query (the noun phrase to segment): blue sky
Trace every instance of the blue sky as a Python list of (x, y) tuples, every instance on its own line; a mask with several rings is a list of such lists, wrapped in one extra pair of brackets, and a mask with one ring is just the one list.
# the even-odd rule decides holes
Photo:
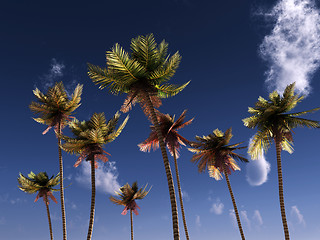
[[(225, 1), (164, 0), (160, 1), (57, 1), (53, 2), (39, 1), (26, 2), (12, 1), (3, 3), (0, 12), (1, 92), (2, 126), (0, 173), (1, 182), (0, 199), (0, 231), (3, 239), (26, 239), (41, 240), (49, 237), (47, 219), (44, 205), (41, 201), (34, 203), (35, 196), (28, 196), (17, 188), (18, 173), (47, 171), (50, 175), (58, 173), (58, 161), (57, 140), (51, 131), (43, 137), (42, 132), (46, 127), (35, 122), (28, 106), (35, 99), (31, 91), (37, 87), (44, 92), (57, 81), (63, 81), (70, 93), (79, 82), (84, 85), (82, 104), (74, 116), (81, 120), (87, 120), (95, 112), (105, 112), (109, 118), (120, 108), (125, 96), (113, 96), (106, 90), (101, 91), (88, 79), (86, 62), (105, 67), (105, 52), (117, 42), (128, 50), (131, 38), (153, 32), (158, 43), (164, 38), (169, 44), (169, 50), (172, 54), (178, 50), (182, 56), (182, 62), (171, 82), (179, 84), (192, 80), (189, 86), (177, 96), (164, 100), (159, 110), (164, 113), (180, 115), (184, 109), (188, 109), (187, 120), (195, 116), (194, 122), (179, 132), (190, 141), (197, 135), (207, 135), (217, 128), (223, 131), (232, 126), (234, 136), (231, 143), (244, 141), (247, 146), (255, 131), (244, 128), (241, 119), (248, 117), (247, 106), (253, 106), (259, 96), (267, 97), (269, 92), (275, 89), (282, 91), (286, 84), (297, 81), (298, 92), (308, 96), (294, 110), (298, 111), (319, 107), (320, 101), (319, 63), (320, 59), (320, 32), (319, 1), (286, 0), (272, 1), (261, 0)], [(137, 145), (148, 137), (150, 124), (137, 105), (130, 113), (129, 122), (117, 140), (106, 146), (105, 150), (112, 155), (108, 164), (100, 165), (97, 174), (96, 212), (93, 239), (128, 239), (130, 235), (129, 216), (121, 216), (122, 208), (111, 203), (108, 198), (120, 185), (137, 180), (140, 186), (147, 183), (153, 186), (148, 196), (137, 204), (141, 207), (140, 216), (134, 216), (135, 238), (141, 240), (157, 240), (172, 239), (170, 203), (164, 169), (160, 151), (145, 153), (139, 151)], [(319, 182), (316, 177), (320, 166), (318, 152), (320, 134), (318, 130), (296, 129), (294, 136), (294, 154), (282, 153), (286, 212), (292, 239), (317, 240), (320, 235), (320, 221), (316, 215), (320, 210)], [(273, 145), (262, 160), (240, 165), (241, 169), (230, 176), (242, 223), (247, 239), (276, 240), (284, 239), (279, 206), (275, 149)], [(225, 180), (215, 181), (206, 174), (199, 174), (195, 165), (190, 162), (192, 154), (183, 148), (178, 160), (190, 239), (239, 239), (240, 235), (234, 221), (232, 204)], [(84, 164), (74, 169), (76, 157), (63, 153), (65, 185), (71, 184), (65, 191), (68, 232), (68, 239), (84, 239), (87, 233), (91, 191), (88, 165)], [(60, 205), (50, 203), (55, 239), (62, 237)], [(306, 116), (311, 119), (320, 120), (320, 112)], [(180, 215), (180, 239), (184, 239), (182, 220)], [(245, 150), (239, 153), (247, 155)]]

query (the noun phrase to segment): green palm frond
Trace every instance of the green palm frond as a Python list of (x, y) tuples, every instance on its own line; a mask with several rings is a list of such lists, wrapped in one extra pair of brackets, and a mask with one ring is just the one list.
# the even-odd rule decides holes
[(266, 153), (268, 149), (269, 149), (272, 142), (272, 136), (270, 131), (268, 130), (264, 130), (266, 131), (259, 131), (255, 134), (249, 147), (248, 152), (253, 160), (258, 159), (263, 153), (263, 149)]
[(114, 131), (108, 135), (105, 139), (107, 142), (111, 142), (115, 140), (120, 134), (124, 128), (127, 123), (127, 122), (129, 118), (129, 116), (127, 116), (123, 122), (116, 131)]
[(158, 96), (161, 98), (166, 98), (174, 96), (183, 90), (190, 82), (190, 81), (186, 83), (181, 85), (166, 84), (160, 85), (162, 86), (156, 85), (155, 87), (157, 88), (158, 92)]

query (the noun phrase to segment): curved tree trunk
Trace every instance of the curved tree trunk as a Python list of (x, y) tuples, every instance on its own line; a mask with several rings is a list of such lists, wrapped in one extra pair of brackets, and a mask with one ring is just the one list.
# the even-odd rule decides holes
[(183, 221), (184, 227), (186, 238), (188, 240), (189, 240), (189, 235), (188, 233), (186, 220), (185, 215), (183, 202), (181, 188), (179, 174), (177, 160), (175, 150), (175, 148), (173, 152), (174, 155), (175, 171), (176, 172), (177, 184), (179, 196), (181, 210)]
[(87, 236), (87, 240), (91, 240), (93, 229), (94, 220), (95, 206), (95, 196), (96, 192), (95, 185), (95, 160), (91, 160), (91, 176), (92, 190), (91, 203), (90, 218), (88, 232)]
[[(66, 220), (65, 208), (64, 197), (63, 177), (63, 167), (62, 154), (60, 144), (61, 146), (61, 139), (58, 135), (58, 141), (59, 159), (60, 178), (60, 190), (61, 208), (62, 217), (63, 233), (63, 240), (65, 240), (67, 239)], [(59, 122), (58, 125), (58, 132), (60, 136), (61, 134), (61, 122)]]
[(283, 182), (282, 175), (281, 156), (281, 142), (278, 137), (275, 140), (277, 159), (277, 165), (278, 175), (279, 193), (279, 197), (281, 213), (283, 226), (285, 236), (285, 240), (290, 240), (289, 233), (286, 217), (284, 200), (283, 191)]
[(224, 172), (228, 187), (229, 191), (232, 201), (236, 217), (237, 221), (237, 222), (241, 236), (242, 240), (245, 240), (245, 238), (241, 224), (241, 223), (238, 211), (235, 200), (232, 190), (228, 175), (227, 171), (226, 170), (225, 165), (224, 168)]
[(130, 216), (131, 230), (131, 240), (135, 239), (133, 237), (133, 220), (132, 211), (130, 208)]
[(50, 239), (53, 240), (53, 236), (52, 227), (50, 215), (49, 206), (48, 200), (46, 195), (45, 197), (45, 203), (47, 212), (49, 227), (50, 235)]
[(159, 125), (155, 112), (154, 108), (149, 95), (148, 93), (145, 93), (145, 97), (147, 105), (151, 114), (151, 116), (152, 122), (155, 127), (157, 134), (161, 151), (165, 168), (165, 170), (167, 178), (168, 185), (171, 204), (172, 216), (173, 230), (173, 234), (174, 240), (180, 240), (179, 230), (178, 215), (176, 199), (172, 174), (169, 162), (168, 157), (163, 139), (163, 137), (159, 127)]

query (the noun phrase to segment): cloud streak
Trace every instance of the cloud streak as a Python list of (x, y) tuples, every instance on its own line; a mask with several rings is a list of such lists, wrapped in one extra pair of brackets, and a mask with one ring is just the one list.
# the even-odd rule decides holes
[(301, 213), (297, 206), (292, 206), (291, 209), (291, 217), (299, 224), (303, 225), (305, 227), (306, 225), (306, 221), (305, 223), (304, 217)]
[(306, 95), (310, 94), (310, 81), (312, 76), (319, 66), (320, 62), (320, 17), (319, 12), (313, 0), (280, 0), (270, 12), (263, 15), (276, 21), (271, 33), (265, 37), (260, 47), (261, 57), (269, 63), (269, 69), (266, 73), (267, 77), (266, 82), (269, 88), (282, 92), (289, 83), (296, 82), (296, 90), (300, 93)]
[(215, 214), (217, 215), (221, 215), (223, 213), (224, 205), (225, 204), (221, 203), (220, 199), (217, 199), (215, 203), (213, 203), (211, 208), (210, 211), (210, 212)]
[[(96, 171), (96, 187), (98, 191), (110, 194), (115, 194), (114, 192), (119, 190), (120, 186), (119, 182), (118, 181), (118, 174), (117, 169), (115, 165), (115, 162), (108, 162), (104, 164), (100, 162), (99, 167)], [(75, 178), (77, 182), (86, 186), (90, 188), (91, 186), (91, 170), (90, 163), (88, 162), (82, 162), (81, 167), (80, 174)]]
[(59, 62), (54, 58), (52, 58), (51, 61), (50, 68), (48, 73), (39, 78), (44, 81), (43, 84), (44, 88), (47, 89), (53, 86), (55, 82), (56, 81), (64, 75), (63, 70), (65, 69), (65, 65), (63, 63)]
[[(248, 183), (252, 186), (259, 186), (266, 182), (268, 179), (268, 175), (271, 169), (270, 163), (265, 159), (265, 156), (263, 152), (262, 155), (256, 160), (250, 161), (250, 162), (246, 164), (246, 179)], [(252, 141), (252, 137), (249, 141), (249, 145), (251, 145)]]

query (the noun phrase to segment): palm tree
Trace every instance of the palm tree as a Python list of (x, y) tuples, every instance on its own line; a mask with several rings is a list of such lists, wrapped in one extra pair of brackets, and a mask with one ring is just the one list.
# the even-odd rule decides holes
[(60, 178), (58, 173), (54, 178), (54, 174), (50, 179), (48, 176), (46, 172), (41, 172), (37, 174), (35, 174), (31, 171), (28, 175), (28, 177), (26, 177), (20, 173), (19, 174), (18, 183), (20, 184), (18, 185), (19, 189), (29, 194), (32, 194), (38, 192), (38, 194), (34, 202), (38, 201), (39, 198), (42, 197), (44, 202), (46, 206), (47, 213), (49, 226), (50, 235), (50, 239), (53, 240), (53, 237), (51, 221), (49, 207), (49, 197), (56, 203), (58, 202), (57, 201), (51, 192), (60, 190), (52, 188), (56, 186), (59, 184)]
[(115, 130), (117, 124), (120, 117), (120, 114), (117, 112), (107, 123), (106, 121), (104, 113), (94, 113), (90, 120), (81, 122), (76, 119), (69, 123), (70, 130), (71, 130), (75, 137), (76, 138), (71, 138), (63, 135), (59, 136), (66, 142), (61, 146), (63, 150), (69, 153), (76, 154), (81, 154), (73, 167), (77, 167), (84, 160), (91, 162), (91, 176), (92, 190), (91, 205), (89, 227), (88, 229), (87, 240), (91, 240), (94, 222), (95, 202), (95, 170), (98, 166), (97, 160), (99, 159), (104, 162), (109, 161), (105, 154), (109, 154), (103, 150), (103, 145), (111, 142), (117, 138), (120, 134), (125, 126), (128, 120), (128, 115), (126, 118), (117, 130)]
[[(175, 165), (175, 169), (177, 181), (179, 197), (182, 215), (185, 232), (187, 240), (189, 240), (189, 236), (187, 226), (184, 209), (181, 188), (178, 168), (177, 159), (179, 156), (179, 149), (181, 148), (181, 144), (184, 145), (189, 144), (189, 141), (180, 135), (177, 131), (185, 126), (190, 124), (194, 120), (192, 119), (184, 123), (185, 115), (187, 110), (184, 110), (180, 116), (175, 122), (175, 116), (171, 116), (167, 114), (158, 113), (158, 120), (160, 129), (163, 137), (164, 137), (164, 141), (171, 155), (173, 156)], [(150, 152), (151, 147), (155, 150), (159, 148), (159, 142), (157, 134), (154, 125), (150, 126), (151, 132), (149, 136), (143, 143), (139, 144), (140, 150), (146, 152)]]
[(318, 121), (310, 120), (298, 117), (299, 116), (319, 110), (320, 108), (316, 108), (311, 110), (294, 113), (287, 113), (296, 106), (298, 102), (302, 101), (304, 97), (294, 94), (295, 82), (286, 87), (282, 96), (281, 97), (277, 91), (270, 93), (268, 101), (260, 96), (254, 107), (249, 107), (248, 112), (253, 115), (242, 120), (245, 126), (252, 129), (257, 128), (258, 130), (254, 136), (251, 144), (247, 152), (251, 155), (252, 159), (257, 159), (262, 152), (262, 150), (267, 151), (273, 139), (274, 143), (275, 141), (277, 160), (278, 177), (280, 206), (285, 239), (289, 240), (289, 232), (286, 217), (283, 190), (282, 170), (281, 161), (281, 150), (284, 150), (292, 154), (293, 150), (292, 144), (293, 142), (292, 129), (298, 127), (319, 128), (320, 126)]
[(147, 185), (143, 188), (138, 188), (137, 182), (134, 182), (131, 187), (128, 183), (123, 186), (119, 189), (119, 192), (116, 192), (119, 198), (116, 198), (112, 196), (111, 195), (110, 199), (114, 204), (126, 206), (125, 207), (121, 214), (126, 215), (128, 210), (130, 210), (130, 214), (131, 232), (131, 240), (133, 240), (133, 221), (132, 212), (134, 212), (136, 216), (140, 213), (136, 210), (141, 208), (136, 204), (135, 200), (139, 199), (143, 199), (149, 192), (150, 188), (149, 191), (145, 191)]
[(62, 82), (58, 82), (53, 87), (49, 88), (46, 94), (43, 94), (37, 87), (33, 92), (37, 99), (37, 102), (32, 101), (29, 106), (32, 111), (40, 117), (33, 119), (42, 124), (48, 125), (47, 129), (41, 134), (46, 134), (53, 126), (58, 140), (59, 163), (60, 175), (60, 187), (61, 209), (62, 214), (63, 234), (63, 240), (67, 239), (66, 219), (64, 199), (63, 172), (63, 164), (61, 150), (60, 146), (61, 144), (61, 140), (59, 136), (62, 132), (62, 129), (66, 124), (69, 120), (70, 116), (80, 105), (81, 96), (82, 92), (82, 85), (78, 84), (73, 93), (70, 100)]
[(194, 148), (188, 148), (191, 152), (195, 153), (190, 161), (194, 162), (198, 162), (198, 172), (204, 172), (206, 168), (209, 172), (209, 176), (219, 180), (222, 178), (222, 172), (224, 174), (226, 179), (229, 191), (232, 201), (238, 225), (242, 240), (245, 240), (245, 237), (242, 228), (239, 215), (229, 179), (228, 175), (229, 175), (234, 171), (240, 169), (235, 160), (236, 159), (244, 162), (248, 162), (248, 160), (240, 155), (234, 152), (236, 150), (245, 148), (247, 147), (237, 147), (242, 143), (231, 144), (233, 145), (228, 145), (232, 137), (232, 129), (230, 128), (224, 133), (218, 129), (215, 129), (211, 135), (201, 137), (197, 136), (196, 137), (197, 142), (192, 142), (191, 146)]
[(166, 83), (174, 74), (179, 65), (181, 58), (178, 51), (170, 57), (167, 53), (168, 49), (168, 44), (163, 40), (158, 46), (153, 35), (151, 34), (145, 36), (139, 36), (131, 40), (131, 54), (129, 55), (119, 44), (115, 44), (111, 51), (107, 51), (106, 57), (107, 59), (107, 68), (105, 69), (89, 64), (88, 66), (89, 70), (88, 74), (95, 84), (98, 84), (100, 89), (102, 89), (109, 85), (110, 92), (116, 95), (123, 93), (128, 93), (127, 97), (121, 109), (124, 113), (128, 111), (138, 102), (146, 115), (151, 121), (155, 127), (158, 137), (161, 151), (163, 158), (166, 173), (168, 185), (171, 204), (173, 229), (174, 240), (180, 240), (179, 232), (178, 215), (174, 187), (171, 170), (162, 134), (160, 130), (154, 108), (161, 106), (161, 98), (165, 98), (176, 95), (186, 87), (189, 82), (179, 86)]

